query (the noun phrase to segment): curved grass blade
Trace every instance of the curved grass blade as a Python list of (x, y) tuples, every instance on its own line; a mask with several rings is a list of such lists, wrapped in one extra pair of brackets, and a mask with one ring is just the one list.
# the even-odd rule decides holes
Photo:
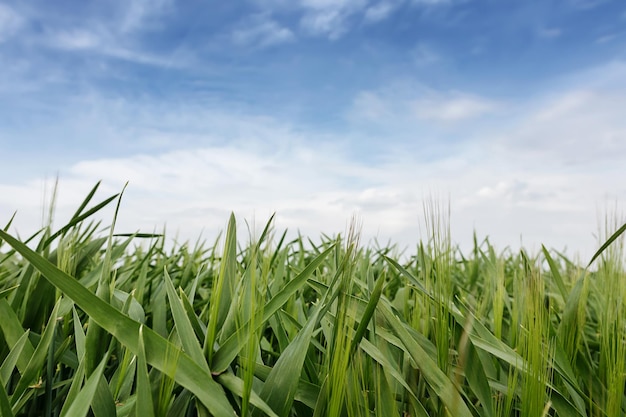
[(30, 333), (31, 332), (27, 330), (17, 341), (11, 349), (9, 353), (4, 360), (0, 367), (0, 385), (3, 385), (7, 383), (14, 369), (28, 339)]
[(100, 210), (111, 202), (119, 196), (119, 193), (108, 198), (92, 208), (82, 214), (72, 218), (68, 223), (48, 238), (46, 240), (40, 248), (42, 247), (44, 248), (48, 246), (59, 236), (63, 234), (82, 221), (91, 216)]
[(614, 241), (620, 237), (620, 235), (626, 231), (626, 223), (620, 227), (617, 231), (610, 236), (607, 240), (598, 250), (593, 256), (587, 266), (588, 269), (594, 261), (602, 254), (607, 247), (611, 245)]
[(9, 294), (19, 287), (19, 285), (15, 285), (4, 290), (0, 291), (0, 299), (8, 297)]
[[(0, 237), (4, 239), (38, 270), (50, 282), (70, 298), (101, 327), (110, 333), (135, 354), (138, 352), (139, 323), (126, 316), (85, 288), (73, 278), (62, 271), (41, 256), (7, 233), (0, 231)], [(179, 384), (193, 392), (215, 417), (232, 417), (234, 412), (223, 390), (204, 369), (200, 367), (187, 355), (178, 348), (150, 329), (145, 327), (144, 339), (146, 348), (146, 358), (148, 363), (154, 367), (165, 372), (172, 367), (167, 362), (166, 352), (180, 352), (179, 360), (173, 377)]]

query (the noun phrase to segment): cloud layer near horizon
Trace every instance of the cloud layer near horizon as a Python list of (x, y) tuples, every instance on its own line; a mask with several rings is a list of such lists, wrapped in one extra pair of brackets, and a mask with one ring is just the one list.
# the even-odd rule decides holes
[[(392, 97), (389, 91), (366, 93), (380, 101), (364, 112), (361, 93), (345, 116), (354, 124), (353, 137), (326, 137), (324, 142), (307, 136), (317, 135), (268, 118), (202, 111), (185, 107), (173, 112), (158, 106), (143, 109), (130, 132), (124, 132), (125, 123), (117, 117), (136, 108), (132, 102), (108, 113), (99, 110), (95, 123), (115, 120), (121, 125), (109, 125), (110, 134), (124, 144), (124, 135), (134, 135), (137, 149), (123, 152), (127, 155), (84, 159), (60, 170), (59, 219), (68, 218), (96, 181), (103, 180), (102, 197), (118, 192), (128, 180), (118, 228), (126, 232), (158, 230), (164, 225), (184, 240), (213, 236), (224, 227), (231, 210), (241, 218), (262, 224), (276, 211), (276, 229), (298, 230), (315, 238), (320, 233), (343, 233), (353, 213), (363, 221), (363, 240), (393, 241), (403, 246), (415, 244), (423, 236), (424, 203), (432, 199), (451, 206), (452, 239), (468, 249), (475, 229), (479, 237), (487, 236), (501, 248), (523, 244), (536, 251), (540, 244), (589, 256), (598, 243), (592, 235), (597, 232), (598, 215), (611, 212), (626, 196), (622, 164), (626, 151), (624, 136), (626, 124), (619, 111), (626, 106), (626, 94), (606, 89), (603, 85), (589, 83), (522, 102), (508, 104), (516, 110), (494, 111), (501, 122), (476, 122), (484, 116), (450, 118), (463, 131), (469, 122), (475, 131), (461, 140), (444, 146), (436, 141), (424, 141), (407, 152), (408, 146), (395, 147), (392, 141), (379, 149), (375, 159), (364, 160), (358, 156), (359, 143), (368, 139), (357, 127), (367, 120), (418, 128), (424, 115), (403, 103), (412, 102), (405, 89), (403, 97)], [(34, 176), (26, 181), (0, 182), (0, 213), (18, 210), (15, 227), (23, 235), (34, 230), (41, 217), (44, 179)], [(430, 93), (416, 100), (429, 100), (433, 114), (447, 114), (436, 107), (450, 108), (460, 101), (484, 103), (489, 100), (454, 93)], [(441, 127), (434, 120), (429, 135), (450, 134), (452, 126)], [(159, 135), (144, 127), (162, 124)], [(385, 113), (385, 117), (372, 119), (370, 110)], [(238, 129), (227, 131), (236, 118)], [(616, 69), (612, 66), (603, 69), (607, 75)], [(178, 133), (185, 124), (187, 135)], [(82, 122), (94, 123), (91, 116)]]

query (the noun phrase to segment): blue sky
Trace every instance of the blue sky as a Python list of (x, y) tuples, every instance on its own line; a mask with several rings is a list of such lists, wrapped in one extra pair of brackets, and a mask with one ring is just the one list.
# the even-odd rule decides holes
[(539, 243), (588, 255), (596, 245), (598, 216), (620, 210), (626, 195), (626, 116), (626, 3), (618, 0), (504, 1), (462, 0), (257, 0), (224, 2), (155, 0), (0, 2), (0, 145), (4, 162), (0, 165), (0, 216), (7, 219), (17, 209), (16, 230), (22, 234), (40, 224), (43, 189), (58, 172), (61, 180), (57, 220), (69, 215), (96, 180), (103, 179), (104, 192), (116, 192), (129, 180), (119, 227), (148, 230), (164, 225), (191, 240), (202, 232), (209, 237), (222, 228), (230, 211), (261, 223), (276, 210), (278, 228), (300, 229), (310, 234), (341, 232), (355, 212), (362, 220), (364, 236), (412, 244), (422, 235), (423, 201), (431, 197), (450, 202), (452, 238), (466, 247), (474, 229), (482, 237), (488, 235), (501, 247), (523, 244), (536, 249)]

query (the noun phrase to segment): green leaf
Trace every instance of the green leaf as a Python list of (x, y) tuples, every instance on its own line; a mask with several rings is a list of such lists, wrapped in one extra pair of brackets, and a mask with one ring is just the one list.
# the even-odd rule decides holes
[(154, 405), (152, 395), (152, 388), (150, 384), (150, 380), (147, 367), (144, 342), (143, 331), (144, 327), (142, 325), (139, 330), (138, 350), (137, 359), (137, 386), (136, 415), (138, 417), (154, 417)]
[(178, 335), (181, 341), (184, 351), (195, 361), (197, 365), (203, 368), (208, 373), (210, 373), (209, 367), (204, 356), (202, 348), (196, 336), (191, 323), (180, 300), (176, 294), (176, 292), (167, 270), (164, 270), (164, 276), (165, 286), (170, 306)]
[(0, 367), (0, 384), (3, 385), (7, 383), (15, 367), (18, 360), (22, 354), (22, 352), (28, 341), (28, 337), (30, 332), (27, 329), (23, 334), (12, 347), (9, 353), (4, 360)]

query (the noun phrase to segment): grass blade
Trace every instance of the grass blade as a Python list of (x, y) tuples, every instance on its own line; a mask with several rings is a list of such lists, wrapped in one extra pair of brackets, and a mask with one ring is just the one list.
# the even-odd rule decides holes
[(607, 239), (604, 243), (592, 257), (587, 266), (588, 269), (593, 263), (604, 251), (607, 248), (616, 240), (626, 231), (626, 223), (623, 225)]

